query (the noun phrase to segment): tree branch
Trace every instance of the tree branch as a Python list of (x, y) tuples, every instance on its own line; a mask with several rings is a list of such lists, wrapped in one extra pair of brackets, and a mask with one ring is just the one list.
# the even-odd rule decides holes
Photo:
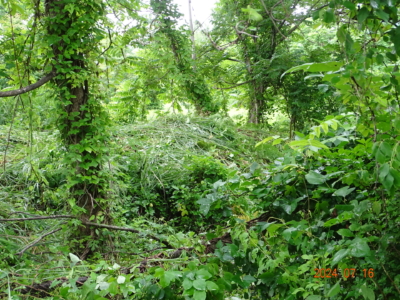
[(10, 91), (0, 92), (0, 97), (10, 97), (15, 96), (26, 93), (33, 90), (38, 88), (46, 83), (56, 76), (56, 73), (53, 69), (53, 71), (35, 83), (19, 89)]
[(66, 219), (64, 218), (70, 219), (74, 219), (78, 218), (76, 216), (68, 215), (56, 215), (52, 216), (42, 216), (26, 218), (18, 218), (4, 219), (0, 219), (0, 222), (4, 222), (19, 221), (39, 220), (46, 219)]
[[(140, 234), (146, 234), (136, 229), (110, 225), (94, 223), (81, 220), (82, 225), (92, 226), (96, 227), (109, 229), (113, 230), (126, 231), (135, 233)], [(77, 217), (76, 216), (68, 215), (56, 215), (54, 216), (43, 216), (27, 218), (20, 218), (4, 219), (0, 219), (0, 222), (21, 221), (35, 220), (48, 219), (60, 219), (64, 218), (71, 219), (77, 219)], [(148, 234), (150, 237), (159, 242), (164, 244), (168, 247), (172, 249), (174, 249), (175, 248), (166, 241), (164, 241), (157, 237), (153, 235)]]
[(251, 80), (237, 84), (236, 85), (224, 88), (218, 88), (214, 87), (214, 89), (224, 90), (225, 89), (230, 89), (246, 84), (251, 82), (254, 80)]
[[(126, 231), (140, 234), (142, 233), (144, 233), (132, 228), (121, 227), (117, 226), (102, 224), (101, 224), (90, 222), (82, 221), (82, 224), (90, 226), (92, 226), (109, 229), (112, 230)], [(171, 249), (175, 248), (166, 241), (164, 241), (158, 238), (153, 235), (148, 235), (152, 238), (157, 241), (161, 243), (163, 243), (168, 247), (173, 248)]]
[(59, 229), (55, 229), (41, 236), (33, 242), (30, 244), (26, 246), (20, 251), (16, 253), (17, 255), (21, 256), (25, 251), (34, 246), (38, 243), (45, 237), (61, 230), (63, 228), (57, 228)]

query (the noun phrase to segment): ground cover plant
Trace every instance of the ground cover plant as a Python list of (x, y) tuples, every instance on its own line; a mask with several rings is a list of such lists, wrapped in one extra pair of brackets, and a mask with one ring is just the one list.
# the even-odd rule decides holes
[[(214, 9), (210, 27), (191, 21), (191, 26), (180, 25), (180, 13), (172, 1), (113, 1), (50, 0), (42, 1), (0, 1), (0, 150), (0, 299), (7, 299), (309, 299), (398, 299), (400, 294), (399, 256), (400, 116), (398, 58), (400, 54), (399, 3), (395, 1), (246, 1), (219, 1)], [(229, 115), (243, 109), (246, 115), (232, 119)]]

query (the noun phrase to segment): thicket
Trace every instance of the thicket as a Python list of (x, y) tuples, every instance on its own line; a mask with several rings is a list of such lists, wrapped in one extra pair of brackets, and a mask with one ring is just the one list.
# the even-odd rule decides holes
[[(296, 3), (289, 1), (271, 2), (221, 1), (215, 13), (213, 31), (203, 31), (204, 43), (189, 48), (188, 31), (175, 25), (176, 12), (170, 2), (160, 11), (161, 0), (151, 2), (155, 19), (142, 17), (138, 3), (65, 0), (29, 3), (1, 2), (8, 8), (0, 8), (0, 24), (6, 29), (0, 40), (3, 51), (0, 55), (1, 97), (17, 96), (0, 102), (0, 148), (2, 153), (0, 186), (0, 297), (6, 299), (258, 299), (398, 299), (400, 294), (399, 256), (400, 116), (398, 58), (400, 54), (397, 1), (304, 3), (305, 12), (296, 12)], [(248, 109), (250, 122), (263, 125), (236, 125), (228, 116), (228, 110), (241, 105)], [(113, 12), (121, 27), (128, 16), (138, 21), (128, 30), (112, 29), (105, 12)], [(22, 94), (41, 73), (53, 84), (49, 88)], [(161, 107), (166, 104), (174, 109), (172, 115), (161, 111), (151, 122), (144, 119), (149, 107)], [(279, 109), (290, 119), (273, 124), (266, 123), (273, 109)], [(185, 98), (205, 90), (194, 91), (194, 81), (208, 88), (202, 101)], [(156, 47), (180, 51), (160, 58)], [(192, 111), (209, 114), (220, 106), (220, 112), (206, 117), (193, 116)], [(316, 30), (327, 34), (315, 37)], [(134, 53), (132, 45), (143, 49)], [(184, 105), (190, 112), (182, 113)]]

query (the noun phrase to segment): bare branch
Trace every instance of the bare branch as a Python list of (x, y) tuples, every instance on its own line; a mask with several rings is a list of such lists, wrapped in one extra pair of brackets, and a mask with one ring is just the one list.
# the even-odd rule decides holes
[(251, 82), (254, 80), (250, 80), (242, 83), (236, 84), (236, 85), (224, 88), (218, 88), (214, 87), (214, 89), (224, 90), (226, 89), (230, 89), (246, 84)]
[[(20, 218), (4, 219), (0, 219), (0, 222), (21, 221), (35, 220), (50, 219), (77, 219), (77, 217), (76, 216), (68, 215), (57, 215), (53, 216), (43, 216), (27, 218)], [(94, 223), (81, 220), (82, 225), (92, 226), (96, 227), (109, 229), (113, 230), (126, 231), (141, 234), (145, 234), (147, 233), (144, 233), (135, 229), (110, 225)], [(153, 235), (148, 234), (147, 235), (157, 241), (161, 243), (163, 243), (168, 247), (173, 249), (174, 247), (171, 245), (166, 241), (164, 241)]]
[[(143, 233), (135, 229), (131, 228), (122, 227), (116, 226), (111, 225), (101, 224), (90, 222), (82, 221), (82, 224), (86, 225), (91, 226), (109, 229), (113, 230), (126, 231), (140, 234)], [(166, 241), (164, 241), (158, 238), (153, 235), (148, 235), (151, 237), (155, 240), (161, 243), (163, 243), (167, 246), (171, 248), (175, 248), (171, 245)]]
[(224, 60), (228, 60), (241, 63), (245, 64), (245, 62), (235, 59), (231, 58), (224, 58)]
[(53, 69), (53, 71), (35, 83), (19, 89), (15, 90), (8, 91), (4, 92), (0, 92), (0, 97), (10, 97), (15, 96), (26, 93), (33, 90), (38, 88), (46, 83), (56, 76), (56, 73)]
[(33, 242), (30, 244), (26, 246), (20, 251), (16, 253), (16, 254), (21, 256), (25, 251), (34, 246), (38, 243), (45, 237), (61, 230), (63, 228), (60, 228), (53, 230), (41, 236)]
[(222, 51), (229, 47), (230, 46), (237, 43), (238, 42), (240, 37), (239, 37), (232, 41), (222, 46), (218, 46), (216, 42), (212, 40), (209, 33), (203, 30), (202, 31), (208, 38), (216, 50)]
[(4, 219), (0, 219), (0, 222), (4, 222), (19, 221), (39, 220), (46, 219), (73, 219), (77, 218), (76, 216), (68, 215), (55, 215), (53, 216), (42, 216), (26, 218), (18, 218)]
[[(309, 17), (310, 17), (311, 12), (318, 3), (319, 1), (313, 5), (308, 11), (303, 18), (298, 21), (298, 23), (287, 32), (287, 36), (288, 36), (293, 32)], [(325, 4), (327, 5), (323, 5), (315, 9), (318, 10), (319, 10), (325, 7), (329, 6), (329, 4)]]
[(272, 10), (271, 12), (269, 11), (268, 10), (265, 4), (264, 0), (260, 0), (266, 12), (270, 18), (273, 24), (276, 29), (280, 34), (283, 38), (284, 39), (288, 38), (284, 35), (283, 34), (280, 30), (278, 26), (276, 25), (275, 20), (275, 19), (272, 14)]
[(235, 27), (235, 30), (238, 36), (240, 36), (242, 34), (255, 38), (259, 38), (258, 37), (257, 35), (252, 35), (244, 31), (240, 31), (238, 28), (239, 24), (243, 21), (241, 21), (237, 23)]

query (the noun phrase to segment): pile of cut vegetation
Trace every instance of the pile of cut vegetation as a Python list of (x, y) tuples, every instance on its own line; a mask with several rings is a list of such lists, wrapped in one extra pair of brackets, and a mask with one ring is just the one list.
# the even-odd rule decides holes
[(256, 149), (255, 144), (262, 138), (257, 131), (246, 129), (239, 130), (230, 118), (218, 115), (205, 118), (191, 118), (180, 115), (164, 115), (149, 123), (140, 123), (120, 126), (116, 126), (113, 135), (118, 148), (112, 158), (113, 175), (115, 174), (125, 217), (128, 221), (139, 216), (151, 216), (193, 229), (200, 227), (210, 222), (215, 223), (219, 220), (204, 220), (200, 214), (196, 202), (201, 198), (214, 182), (226, 179), (228, 174), (248, 167), (249, 162), (257, 161), (261, 162), (274, 159), (279, 155), (279, 151), (267, 144)]

